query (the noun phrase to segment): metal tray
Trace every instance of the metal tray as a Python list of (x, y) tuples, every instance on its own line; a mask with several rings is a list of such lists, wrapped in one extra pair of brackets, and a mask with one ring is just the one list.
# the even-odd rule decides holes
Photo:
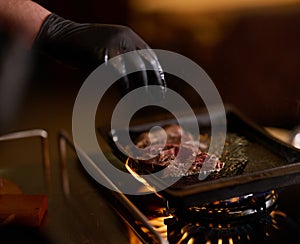
[[(281, 188), (298, 183), (300, 182), (300, 150), (280, 141), (269, 134), (261, 127), (254, 123), (232, 107), (226, 108), (227, 128), (227, 133), (233, 133), (244, 138), (251, 143), (247, 149), (247, 153), (249, 157), (249, 163), (242, 174), (215, 179), (200, 181), (196, 176), (186, 176), (182, 177), (173, 185), (164, 189), (159, 193), (167, 199), (171, 207), (185, 207), (197, 204), (205, 203), (253, 193), (260, 193)], [(111, 129), (102, 127), (98, 130), (107, 143), (112, 153), (119, 161), (119, 163), (124, 165), (127, 158), (116, 146), (112, 138)], [(153, 127), (158, 125), (162, 126), (176, 123), (173, 119), (157, 121), (132, 126), (128, 129), (133, 140), (139, 135)], [(204, 113), (197, 114), (200, 131), (206, 130), (209, 131), (210, 127), (210, 122), (208, 114)], [(161, 178), (154, 177), (148, 182), (150, 185), (163, 187), (166, 182)], [(121, 134), (126, 132), (120, 130), (114, 130), (115, 133)]]

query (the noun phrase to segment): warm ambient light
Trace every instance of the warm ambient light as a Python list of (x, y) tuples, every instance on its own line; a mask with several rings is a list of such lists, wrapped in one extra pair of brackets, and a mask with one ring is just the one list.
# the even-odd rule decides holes
[(202, 12), (234, 10), (238, 9), (260, 7), (268, 7), (282, 5), (286, 5), (296, 3), (300, 3), (300, 0), (242, 0), (205, 0), (184, 0), (186, 1), (178, 0), (142, 0), (144, 1), (136, 0), (131, 0), (132, 7), (138, 11), (147, 12), (158, 12), (181, 13), (191, 13)]

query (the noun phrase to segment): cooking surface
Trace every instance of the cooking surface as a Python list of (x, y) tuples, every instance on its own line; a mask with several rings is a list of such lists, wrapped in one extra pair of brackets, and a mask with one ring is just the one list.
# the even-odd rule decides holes
[[(225, 161), (224, 170), (209, 176), (206, 180), (202, 181), (198, 179), (198, 175), (190, 175), (181, 177), (176, 183), (169, 187), (165, 187), (175, 176), (164, 175), (148, 177), (147, 180), (150, 185), (157, 189), (163, 187), (161, 194), (167, 198), (171, 206), (176, 206), (180, 205), (189, 206), (198, 203), (204, 203), (252, 193), (253, 191), (262, 192), (282, 187), (299, 182), (299, 151), (291, 149), (288, 145), (280, 143), (273, 138), (262, 129), (234, 110), (227, 108), (227, 122), (228, 132), (226, 145), (224, 150), (235, 155), (229, 157), (247, 158), (247, 163), (245, 168), (240, 172), (231, 167), (237, 168), (242, 162), (231, 160)], [(126, 159), (120, 151), (116, 147), (112, 139), (116, 136), (120, 137), (127, 131), (120, 129), (116, 131), (113, 127), (114, 134), (110, 135), (110, 130), (104, 128), (100, 128), (100, 132), (104, 136), (111, 147), (112, 152), (120, 159), (120, 164), (124, 163)], [(130, 127), (131, 137), (134, 139), (152, 127), (158, 125), (169, 125), (175, 122), (172, 120), (156, 120), (151, 123), (145, 123)], [(206, 123), (208, 115), (206, 113), (198, 113), (197, 117), (201, 131), (210, 125)], [(242, 137), (246, 142), (243, 147), (239, 141)], [(233, 151), (238, 146), (238, 153)], [(188, 121), (185, 125), (188, 132)], [(137, 172), (142, 172), (136, 166)], [(131, 166), (135, 169), (134, 162)], [(183, 119), (190, 121), (188, 117)], [(232, 133), (238, 133), (234, 137)], [(244, 154), (240, 153), (245, 150)], [(238, 139), (233, 139), (237, 136)], [(222, 153), (220, 159), (223, 157)], [(230, 170), (228, 172), (227, 166)], [(121, 146), (126, 147), (126, 145)]]

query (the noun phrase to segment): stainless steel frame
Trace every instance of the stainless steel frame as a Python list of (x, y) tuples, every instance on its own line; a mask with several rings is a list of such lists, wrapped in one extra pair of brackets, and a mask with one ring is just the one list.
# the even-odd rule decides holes
[(29, 138), (33, 138), (37, 137), (40, 138), (42, 155), (42, 160), (44, 171), (45, 183), (47, 191), (49, 192), (50, 188), (51, 174), (50, 161), (49, 144), (48, 135), (47, 131), (46, 131), (42, 129), (35, 129), (31, 130), (27, 130), (15, 132), (0, 136), (0, 142), (3, 142), (13, 140), (17, 140)]
[[(111, 195), (118, 201), (118, 208), (114, 208), (120, 216), (129, 226), (132, 230), (143, 243), (160, 243), (162, 244), (166, 242), (161, 236), (153, 227), (149, 222), (148, 218), (120, 191), (116, 185), (112, 183), (108, 177), (97, 167), (93, 161), (81, 148), (74, 144), (73, 140), (71, 138), (65, 131), (60, 132), (58, 137), (59, 145), (59, 152), (61, 163), (61, 168), (62, 186), (64, 194), (68, 199), (70, 196), (70, 187), (68, 169), (67, 151), (67, 147), (70, 147), (72, 151), (79, 153), (95, 170), (111, 187), (114, 191), (110, 191)], [(145, 232), (141, 228), (146, 228), (152, 236), (145, 236)], [(124, 217), (124, 215), (130, 218), (129, 219)]]

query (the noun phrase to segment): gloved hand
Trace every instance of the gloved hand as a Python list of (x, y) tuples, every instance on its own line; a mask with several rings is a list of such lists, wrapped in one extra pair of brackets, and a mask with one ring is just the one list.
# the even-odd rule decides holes
[[(145, 42), (134, 32), (128, 27), (116, 25), (94, 24), (82, 24), (67, 20), (55, 14), (50, 14), (44, 22), (37, 36), (33, 47), (69, 65), (83, 69), (87, 69), (91, 71), (109, 59), (124, 53), (135, 50), (146, 49), (144, 54), (137, 52), (131, 60), (118, 59), (118, 62), (113, 65), (123, 77), (123, 88), (126, 92), (140, 86), (146, 86), (149, 84), (159, 85), (165, 88), (164, 74), (157, 58), (155, 54)], [(138, 79), (134, 84), (125, 76), (128, 65), (135, 65), (140, 70)], [(148, 76), (146, 70), (150, 66), (155, 69), (154, 75)], [(148, 79), (150, 76), (152, 79)]]

